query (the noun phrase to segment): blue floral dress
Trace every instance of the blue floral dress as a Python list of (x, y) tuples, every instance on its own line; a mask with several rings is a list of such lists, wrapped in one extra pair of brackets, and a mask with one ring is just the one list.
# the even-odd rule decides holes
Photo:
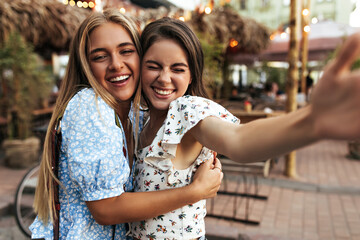
[[(138, 151), (135, 166), (135, 178), (134, 189), (136, 192), (155, 191), (182, 187), (188, 185), (192, 180), (193, 175), (199, 165), (205, 161), (213, 158), (212, 151), (203, 146), (200, 154), (194, 162), (189, 168), (182, 170), (175, 169), (172, 163), (171, 159), (175, 158), (177, 146), (186, 132), (196, 125), (199, 121), (209, 116), (215, 116), (232, 123), (239, 123), (239, 120), (219, 104), (204, 98), (192, 96), (186, 96), (176, 99), (170, 104), (166, 119), (153, 140), (152, 144)], [(205, 225), (204, 220), (206, 213), (206, 201), (202, 200), (197, 203), (185, 206), (160, 216), (131, 224), (132, 234), (135, 239), (164, 239), (169, 240), (192, 239), (196, 239), (205, 235)]]
[[(114, 110), (105, 103), (100, 97), (96, 97), (93, 89), (83, 89), (74, 96), (68, 104), (61, 123), (62, 139), (59, 167), (59, 179), (65, 188), (59, 188), (59, 198), (61, 206), (60, 213), (60, 239), (79, 240), (89, 239), (93, 240), (112, 239), (127, 239), (126, 234), (128, 230), (127, 224), (121, 224), (114, 226), (109, 225), (105, 226), (97, 224), (86, 205), (85, 201), (92, 201), (119, 196), (125, 191), (131, 191), (133, 187), (127, 154), (124, 155), (123, 147), (127, 149), (123, 128), (116, 125)], [(50, 222), (47, 226), (37, 218), (30, 227), (32, 238), (44, 238), (48, 240), (53, 240), (53, 228)]]

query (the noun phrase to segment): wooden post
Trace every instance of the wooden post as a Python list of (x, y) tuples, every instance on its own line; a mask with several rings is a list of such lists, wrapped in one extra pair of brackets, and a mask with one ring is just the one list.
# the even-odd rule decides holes
[(308, 74), (307, 66), (308, 58), (308, 37), (310, 28), (309, 26), (310, 10), (311, 0), (304, 0), (303, 6), (302, 9), (302, 43), (301, 41), (302, 48), (301, 46), (302, 52), (302, 61), (301, 82), (301, 92), (306, 95), (307, 94), (306, 85), (306, 78)]
[[(299, 52), (300, 14), (300, 0), (291, 0), (290, 9), (290, 25), (289, 23), (290, 31), (289, 50), (288, 57), (288, 61), (289, 65), (288, 74), (286, 85), (287, 98), (286, 105), (286, 111), (289, 112), (295, 111), (297, 108), (297, 101), (296, 99), (298, 90), (299, 72), (298, 68), (299, 56)], [(291, 153), (285, 156), (286, 162), (285, 175), (292, 178), (297, 178), (296, 165), (296, 156), (295, 152), (291, 152)]]

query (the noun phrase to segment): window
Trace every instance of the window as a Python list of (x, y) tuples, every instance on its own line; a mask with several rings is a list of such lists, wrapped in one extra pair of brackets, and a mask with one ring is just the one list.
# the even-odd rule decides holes
[(283, 5), (285, 6), (289, 6), (290, 4), (290, 0), (283, 0)]
[(268, 0), (262, 0), (261, 3), (261, 7), (264, 8), (269, 6), (270, 5), (270, 1)]
[(246, 0), (240, 0), (240, 9), (242, 10), (246, 10)]

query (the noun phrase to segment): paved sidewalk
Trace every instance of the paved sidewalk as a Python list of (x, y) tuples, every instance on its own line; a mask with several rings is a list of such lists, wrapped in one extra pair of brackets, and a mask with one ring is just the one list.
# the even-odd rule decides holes
[[(257, 226), (211, 218), (206, 218), (207, 228), (207, 233), (213, 236), (222, 236), (228, 239), (244, 239), (261, 240), (265, 239), (298, 240), (329, 240), (333, 239), (340, 240), (345, 239), (360, 240), (360, 161), (353, 160), (346, 158), (347, 152), (347, 142), (324, 141), (297, 151), (297, 171), (300, 179), (291, 180), (283, 176), (284, 168), (284, 158), (280, 158), (278, 162), (273, 168), (268, 178), (260, 180), (260, 194), (268, 197), (267, 201), (254, 199), (249, 200), (250, 210), (249, 218), (261, 223)], [(219, 195), (215, 200), (214, 213), (232, 217), (233, 211), (234, 197)], [(237, 218), (244, 219), (246, 199), (240, 199), (237, 203)], [(238, 186), (241, 192), (244, 186), (241, 182), (239, 186), (233, 178), (232, 185), (234, 191)]]
[[(259, 183), (260, 189), (259, 194), (267, 196), (268, 200), (249, 199), (249, 220), (258, 221), (260, 225), (253, 225), (207, 217), (206, 221), (209, 240), (226, 240), (230, 239), (255, 240), (344, 240), (360, 240), (360, 161), (347, 159), (347, 142), (324, 141), (297, 151), (297, 171), (300, 178), (292, 180), (283, 176), (284, 166), (284, 160), (281, 156), (272, 169), (268, 178), (260, 179)], [(0, 160), (0, 240), (23, 239), (16, 226), (9, 207), (12, 204), (17, 185), (27, 170), (17, 170), (6, 168)], [(214, 213), (232, 217), (235, 197), (220, 195), (214, 199)], [(238, 197), (236, 202), (237, 210), (236, 217), (241, 219), (245, 218), (245, 209), (246, 199)], [(242, 182), (237, 182), (235, 177), (229, 178), (228, 188), (242, 193), (244, 186)], [(211, 201), (209, 200), (208, 211), (210, 211)]]

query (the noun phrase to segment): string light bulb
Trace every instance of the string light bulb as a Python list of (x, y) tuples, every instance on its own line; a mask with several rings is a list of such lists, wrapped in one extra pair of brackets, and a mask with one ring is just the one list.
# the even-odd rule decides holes
[(211, 9), (210, 7), (206, 7), (205, 9), (205, 13), (208, 14), (210, 14), (212, 10)]
[(305, 31), (303, 32), (309, 33), (311, 29), (309, 25), (305, 25), (303, 29)]
[(229, 43), (230, 47), (233, 47), (231, 48), (238, 46), (238, 41), (234, 40), (236, 39), (231, 39), (230, 41), (230, 45)]
[(303, 8), (302, 15), (304, 16), (308, 16), (310, 12), (309, 9), (305, 8), (304, 10)]

